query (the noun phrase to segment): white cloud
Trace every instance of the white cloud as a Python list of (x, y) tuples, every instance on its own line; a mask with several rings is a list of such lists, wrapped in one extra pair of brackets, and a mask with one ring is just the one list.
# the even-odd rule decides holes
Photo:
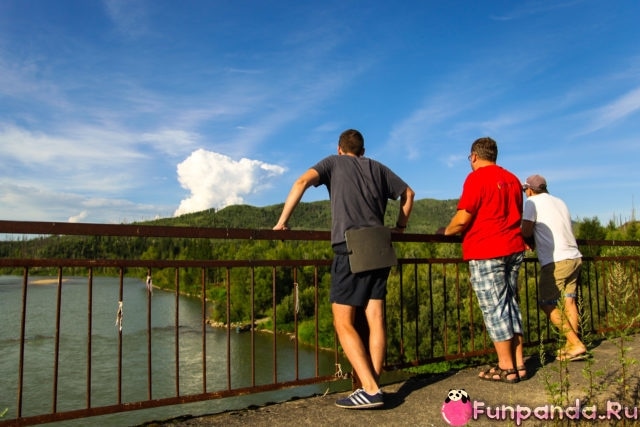
[(85, 210), (84, 210), (77, 215), (71, 216), (68, 220), (68, 222), (72, 223), (76, 223), (80, 222), (88, 216), (88, 212)]
[(283, 174), (285, 169), (277, 165), (268, 164), (261, 161), (244, 158), (236, 161), (227, 156), (214, 152), (198, 149), (177, 166), (178, 179), (183, 188), (189, 190), (190, 196), (182, 200), (174, 215), (178, 216), (184, 214), (208, 209), (213, 207), (220, 208), (234, 204), (242, 204), (244, 195), (255, 193), (268, 186), (268, 178)]

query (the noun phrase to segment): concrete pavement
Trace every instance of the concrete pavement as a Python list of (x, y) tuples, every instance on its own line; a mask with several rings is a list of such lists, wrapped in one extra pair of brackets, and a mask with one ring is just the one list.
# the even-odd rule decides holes
[[(383, 385), (385, 404), (383, 408), (368, 410), (352, 410), (339, 408), (334, 405), (335, 400), (348, 393), (336, 393), (299, 399), (247, 409), (195, 417), (186, 416), (175, 419), (145, 424), (149, 426), (178, 427), (234, 426), (449, 426), (440, 413), (450, 389), (464, 389), (470, 397), (471, 418), (466, 425), (477, 426), (523, 425), (527, 426), (548, 425), (558, 420), (560, 407), (564, 412), (562, 426), (573, 417), (572, 425), (608, 425), (625, 420), (627, 425), (640, 425), (638, 402), (640, 370), (640, 336), (634, 336), (622, 346), (627, 353), (622, 357), (619, 340), (605, 340), (594, 343), (590, 351), (592, 356), (588, 361), (560, 362), (547, 355), (544, 365), (536, 355), (527, 360), (529, 378), (514, 385), (483, 380), (476, 377), (483, 366), (435, 375), (418, 375), (403, 381)], [(560, 399), (559, 393), (552, 391), (565, 383), (564, 401), (556, 407), (552, 420), (544, 411), (553, 408), (556, 399)], [(626, 387), (621, 383), (622, 373), (627, 378)]]

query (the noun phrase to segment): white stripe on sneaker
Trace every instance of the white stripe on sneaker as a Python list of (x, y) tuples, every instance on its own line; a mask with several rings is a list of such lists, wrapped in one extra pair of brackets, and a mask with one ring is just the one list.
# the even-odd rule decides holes
[(384, 397), (381, 391), (379, 391), (373, 395), (369, 395), (364, 389), (358, 389), (345, 398), (339, 399), (336, 401), (336, 405), (343, 408), (358, 409), (363, 409), (376, 407), (384, 405)]

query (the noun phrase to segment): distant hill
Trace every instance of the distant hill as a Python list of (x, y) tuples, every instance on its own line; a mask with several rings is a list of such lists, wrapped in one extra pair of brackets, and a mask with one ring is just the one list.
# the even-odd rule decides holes
[[(159, 225), (257, 229), (270, 229), (276, 224), (283, 207), (283, 203), (264, 207), (256, 207), (248, 205), (232, 205), (219, 210), (212, 209), (186, 214), (178, 217), (159, 219), (145, 222), (142, 224)], [(446, 200), (422, 199), (414, 201), (414, 206), (407, 231), (413, 233), (421, 233), (432, 234), (439, 228), (447, 225), (456, 210), (457, 200)], [(329, 200), (313, 202), (301, 202), (296, 208), (289, 222), (290, 228), (310, 230), (329, 230), (331, 222), (330, 207)], [(399, 201), (390, 201), (385, 219), (385, 225), (392, 226), (396, 222), (399, 206)]]
[[(113, 258), (128, 259), (169, 259), (206, 258), (219, 256), (216, 251), (225, 251), (223, 244), (210, 247), (205, 243), (194, 245), (187, 239), (149, 239), (145, 238), (125, 239), (109, 236), (59, 236), (55, 235), (23, 240), (0, 241), (0, 257), (91, 259)], [(270, 229), (276, 224), (283, 207), (283, 203), (264, 207), (257, 207), (246, 205), (233, 205), (220, 210), (210, 209), (174, 217), (140, 222), (136, 224), (151, 225), (255, 229)], [(456, 210), (457, 200), (445, 200), (423, 199), (415, 201), (407, 232), (419, 234), (435, 234), (437, 229), (447, 225)], [(300, 230), (330, 230), (331, 220), (329, 200), (313, 202), (302, 202), (296, 208), (289, 222), (290, 228)], [(399, 206), (399, 201), (389, 201), (384, 224), (391, 227), (396, 223)], [(241, 257), (255, 249), (255, 242), (249, 241), (233, 249), (235, 255)], [(298, 249), (302, 254), (306, 249), (299, 245)]]

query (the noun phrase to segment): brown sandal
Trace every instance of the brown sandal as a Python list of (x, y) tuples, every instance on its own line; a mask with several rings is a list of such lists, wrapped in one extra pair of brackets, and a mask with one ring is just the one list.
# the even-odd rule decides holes
[[(479, 378), (484, 380), (491, 381), (509, 383), (517, 383), (520, 379), (518, 375), (518, 371), (515, 369), (503, 369), (498, 366), (493, 366), (488, 369), (480, 374)], [(511, 379), (506, 378), (510, 375), (515, 375), (515, 378)]]
[[(521, 365), (516, 368), (517, 372), (518, 372), (518, 376), (521, 381), (524, 380), (526, 380), (528, 377), (528, 373), (525, 365)], [(519, 374), (521, 373), (519, 372), (524, 371), (524, 375)]]

